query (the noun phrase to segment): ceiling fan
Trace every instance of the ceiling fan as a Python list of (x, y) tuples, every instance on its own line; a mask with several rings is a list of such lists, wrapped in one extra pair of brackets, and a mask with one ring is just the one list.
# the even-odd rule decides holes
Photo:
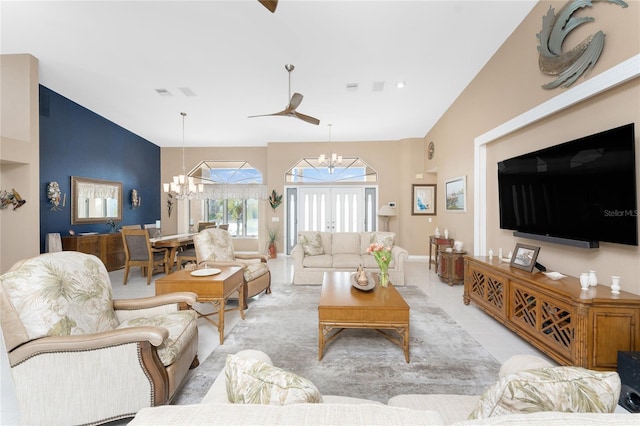
[(296, 111), (297, 107), (299, 106), (303, 99), (303, 94), (295, 93), (291, 97), (291, 72), (295, 69), (295, 65), (287, 64), (285, 67), (289, 74), (289, 97), (290, 101), (288, 106), (283, 110), (276, 113), (259, 115), (249, 116), (249, 118), (271, 116), (281, 116), (294, 117), (315, 125), (318, 125), (321, 121), (316, 118), (300, 113)]
[(259, 0), (260, 3), (268, 9), (271, 13), (275, 13), (275, 9), (276, 11), (278, 1), (276, 0)]

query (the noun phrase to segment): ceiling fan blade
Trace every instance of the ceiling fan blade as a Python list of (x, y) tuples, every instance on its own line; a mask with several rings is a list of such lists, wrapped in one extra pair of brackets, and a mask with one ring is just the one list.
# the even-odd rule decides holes
[(293, 111), (299, 106), (303, 99), (303, 95), (296, 93), (295, 92), (291, 98), (288, 109), (292, 110)]
[(254, 115), (247, 117), (250, 118), (262, 117), (275, 116), (285, 116), (289, 115), (289, 113), (288, 109), (279, 112), (270, 114)]
[(292, 111), (292, 115), (302, 120), (311, 124), (318, 125), (319, 125), (320, 121), (319, 119), (310, 116), (294, 111)]
[(272, 13), (275, 13), (277, 7), (278, 1), (276, 0), (259, 0), (260, 3), (265, 7)]

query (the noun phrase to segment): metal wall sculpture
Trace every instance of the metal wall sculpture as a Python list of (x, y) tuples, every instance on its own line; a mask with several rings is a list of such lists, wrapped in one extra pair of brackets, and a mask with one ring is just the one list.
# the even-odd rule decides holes
[[(545, 89), (553, 89), (559, 86), (569, 87), (583, 74), (594, 66), (603, 50), (605, 34), (601, 31), (589, 36), (578, 45), (567, 52), (562, 52), (562, 46), (569, 33), (584, 23), (592, 22), (596, 19), (589, 17), (576, 17), (572, 16), (577, 10), (586, 7), (592, 7), (592, 0), (574, 0), (567, 3), (556, 16), (554, 8), (550, 7), (543, 19), (542, 29), (537, 35), (539, 42), (538, 48), (539, 54), (539, 67), (544, 74), (558, 76), (555, 80), (541, 86)], [(601, 0), (616, 4), (624, 8), (628, 6), (623, 0)]]

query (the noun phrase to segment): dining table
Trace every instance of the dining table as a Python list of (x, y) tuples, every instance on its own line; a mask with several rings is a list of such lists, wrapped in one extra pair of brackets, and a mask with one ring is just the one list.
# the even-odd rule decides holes
[(193, 245), (193, 236), (198, 233), (184, 233), (182, 234), (177, 234), (162, 236), (154, 238), (150, 238), (149, 240), (153, 248), (166, 248), (170, 250), (169, 256), (171, 264), (170, 265), (170, 270), (174, 270), (176, 259), (176, 252), (182, 247), (187, 247)]

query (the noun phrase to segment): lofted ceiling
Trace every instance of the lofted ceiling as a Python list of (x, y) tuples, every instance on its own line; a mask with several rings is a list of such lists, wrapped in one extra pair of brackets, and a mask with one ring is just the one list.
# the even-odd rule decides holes
[[(280, 0), (276, 13), (272, 14), (256, 0), (212, 1), (1, 1), (1, 34), (0, 45), (2, 54), (30, 53), (39, 59), (41, 84), (161, 147), (182, 146), (182, 111), (186, 112), (185, 146), (263, 146), (270, 142), (357, 141), (392, 140), (424, 136), (536, 4), (536, 0), (486, 1), (327, 1)], [(305, 96), (297, 111), (321, 119), (318, 126), (290, 117), (247, 117), (281, 111), (289, 104), (287, 63), (296, 66), (291, 75), (291, 91)], [(406, 83), (402, 90), (395, 86), (400, 80)]]

